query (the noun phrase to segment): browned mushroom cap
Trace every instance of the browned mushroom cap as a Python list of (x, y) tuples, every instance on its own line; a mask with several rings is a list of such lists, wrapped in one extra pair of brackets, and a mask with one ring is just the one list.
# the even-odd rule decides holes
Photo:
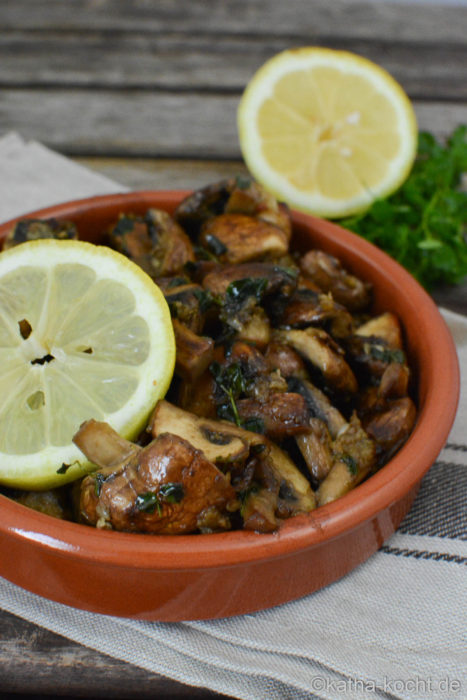
[(210, 272), (203, 278), (203, 287), (215, 295), (222, 295), (226, 293), (227, 289), (232, 282), (249, 279), (257, 280), (264, 279), (267, 283), (264, 295), (279, 294), (285, 297), (289, 297), (293, 292), (296, 287), (296, 277), (291, 270), (271, 263), (253, 262), (235, 265), (226, 265)]
[(214, 508), (221, 514), (229, 508), (235, 508), (236, 497), (228, 478), (185, 440), (172, 434), (163, 434), (137, 455), (118, 466), (100, 470), (82, 481), (80, 506), (82, 518), (89, 524), (124, 531), (144, 532), (158, 534), (182, 534), (196, 531), (204, 510)]
[(302, 328), (312, 325), (324, 326), (334, 338), (343, 338), (349, 336), (352, 331), (353, 322), (351, 314), (342, 306), (336, 303), (330, 294), (317, 293), (312, 290), (298, 288), (285, 307), (280, 320), (280, 324), (293, 328)]
[(380, 381), (380, 384), (378, 388), (378, 395), (386, 399), (397, 398), (401, 398), (407, 395), (410, 375), (409, 369), (407, 365), (395, 362), (391, 362), (385, 369)]
[(286, 392), (270, 393), (265, 401), (261, 401), (251, 398), (241, 399), (237, 401), (238, 412), (245, 425), (257, 425), (259, 432), (263, 432), (272, 439), (279, 441), (287, 437), (309, 432), (309, 415), (305, 400), (300, 394)]
[(371, 319), (362, 325), (359, 326), (355, 332), (356, 335), (368, 338), (378, 338), (384, 341), (389, 348), (398, 349), (402, 349), (402, 334), (399, 320), (392, 312), (386, 312)]
[(376, 462), (376, 444), (362, 427), (357, 416), (353, 414), (347, 429), (341, 432), (332, 445), (333, 459), (333, 464), (328, 474), (321, 483), (316, 494), (318, 505), (322, 506), (339, 498), (356, 486), (366, 477), (375, 466)]
[(190, 240), (178, 223), (165, 211), (157, 209), (150, 209), (145, 218), (153, 247), (151, 253), (152, 276), (172, 275), (181, 271), (187, 262), (195, 260), (194, 250)]
[(386, 410), (370, 415), (364, 417), (363, 422), (365, 429), (368, 434), (372, 436), (382, 450), (391, 454), (403, 444), (409, 436), (415, 423), (416, 417), (416, 409), (412, 400), (408, 397), (387, 401)]
[(174, 217), (178, 222), (190, 236), (196, 237), (203, 223), (210, 218), (218, 215), (224, 212), (226, 204), (230, 196), (234, 183), (232, 179), (217, 182), (197, 190), (186, 197), (178, 206), (174, 213)]
[(339, 260), (323, 251), (313, 250), (305, 254), (300, 262), (302, 272), (307, 275), (325, 292), (331, 292), (334, 299), (351, 311), (358, 311), (367, 307), (371, 300), (371, 285), (360, 280), (346, 271), (342, 266)]
[(279, 331), (276, 338), (281, 342), (288, 344), (293, 348), (303, 357), (320, 370), (328, 385), (338, 392), (355, 393), (358, 388), (355, 376), (343, 356), (343, 351), (327, 333), (320, 329), (310, 327), (304, 330), (293, 330)]
[(280, 228), (286, 235), (288, 240), (290, 240), (291, 232), (291, 222), (287, 206), (279, 204), (273, 195), (268, 192), (258, 183), (248, 178), (240, 177), (235, 179), (235, 185), (225, 206), (224, 213), (242, 213), (257, 217)]
[(117, 221), (110, 229), (107, 234), (107, 240), (110, 246), (132, 260), (150, 275), (152, 273), (151, 256), (153, 244), (149, 235), (147, 225), (143, 217), (132, 214), (120, 214)]
[(288, 381), (289, 391), (300, 393), (305, 399), (310, 416), (322, 420), (327, 427), (333, 439), (336, 439), (341, 432), (347, 428), (347, 421), (337, 408), (331, 402), (327, 396), (310, 382), (297, 377), (291, 377)]
[(332, 441), (330, 433), (324, 421), (317, 418), (311, 418), (309, 422), (309, 433), (296, 436), (296, 442), (311, 475), (315, 478), (317, 482), (321, 482), (328, 474), (333, 464)]
[(304, 362), (298, 353), (289, 346), (278, 342), (270, 342), (266, 350), (264, 356), (270, 370), (274, 370), (278, 369), (283, 377), (288, 378), (293, 376), (305, 379), (308, 377)]
[(394, 363), (405, 364), (405, 353), (400, 349), (390, 347), (384, 339), (372, 336), (352, 335), (344, 340), (344, 342), (349, 361), (355, 372), (365, 380), (373, 378), (381, 378), (390, 363)]
[(177, 319), (195, 333), (201, 333), (204, 323), (204, 315), (201, 306), (201, 300), (204, 293), (201, 287), (196, 284), (186, 283), (183, 278), (172, 278), (172, 284), (167, 282), (164, 283), (163, 293), (168, 304), (173, 318)]
[(203, 223), (208, 219), (224, 213), (239, 213), (257, 217), (277, 226), (282, 229), (289, 240), (291, 232), (291, 223), (287, 208), (283, 205), (279, 205), (276, 199), (260, 185), (247, 176), (238, 176), (238, 177), (220, 181), (202, 188), (189, 195), (179, 205), (175, 213), (175, 217), (191, 236), (196, 237)]
[(207, 368), (213, 359), (214, 341), (210, 338), (201, 336), (196, 334), (177, 319), (173, 319), (172, 323), (174, 331), (176, 346), (176, 357), (175, 372), (184, 379), (190, 382), (195, 381)]
[(74, 223), (52, 219), (43, 220), (39, 219), (25, 219), (16, 223), (14, 227), (8, 234), (3, 245), (3, 249), (6, 250), (17, 245), (25, 242), (39, 239), (50, 238), (61, 240), (78, 239), (78, 233)]
[(288, 240), (284, 231), (276, 226), (251, 216), (240, 214), (223, 214), (206, 221), (202, 228), (200, 236), (200, 243), (218, 257), (221, 262), (236, 264), (257, 259), (269, 254), (277, 256), (285, 254), (288, 250)]

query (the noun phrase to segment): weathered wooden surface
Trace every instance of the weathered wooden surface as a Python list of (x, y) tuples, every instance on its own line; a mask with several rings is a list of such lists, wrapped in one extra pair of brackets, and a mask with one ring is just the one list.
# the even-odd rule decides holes
[(100, 698), (148, 698), (163, 697), (172, 700), (214, 700), (223, 696), (198, 688), (186, 686), (85, 648), (62, 637), (5, 612), (0, 612), (0, 698), (12, 693), (30, 696), (35, 695), (46, 697), (65, 696)]
[[(39, 141), (133, 189), (193, 188), (228, 175), (245, 172), (238, 145), (235, 118), (240, 95), (247, 80), (266, 59), (282, 49), (314, 44), (357, 52), (381, 64), (399, 80), (414, 102), (420, 127), (443, 137), (460, 123), (467, 123), (467, 30), (467, 7), (433, 3), (344, 0), (173, 0), (75, 0), (71, 3), (60, 0), (0, 0), (0, 136), (11, 129)], [(0, 695), (130, 698), (221, 698), (217, 694), (192, 688), (99, 654), (0, 610)], [(461, 288), (437, 290), (435, 300), (467, 315), (467, 284)]]

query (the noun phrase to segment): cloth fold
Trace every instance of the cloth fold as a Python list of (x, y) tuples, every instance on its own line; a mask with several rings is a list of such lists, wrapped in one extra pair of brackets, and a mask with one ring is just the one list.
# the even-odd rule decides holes
[[(467, 438), (465, 432), (467, 413), (467, 319), (444, 309), (443, 313), (456, 341), (461, 367), (461, 399), (457, 417), (446, 446), (424, 479), (418, 497), (397, 533), (371, 558), (341, 580), (305, 598), (269, 610), (228, 619), (179, 623), (153, 623), (116, 618), (76, 610), (34, 595), (0, 578), (0, 606), (5, 610), (101, 652), (187, 684), (201, 686), (231, 696), (254, 700), (281, 700), (313, 698), (339, 700), (375, 698), (448, 699), (467, 697), (467, 590), (465, 572), (467, 561)], [(37, 143), (26, 143), (18, 134), (8, 134), (0, 140), (0, 221), (63, 200), (126, 190), (122, 186), (77, 165)]]

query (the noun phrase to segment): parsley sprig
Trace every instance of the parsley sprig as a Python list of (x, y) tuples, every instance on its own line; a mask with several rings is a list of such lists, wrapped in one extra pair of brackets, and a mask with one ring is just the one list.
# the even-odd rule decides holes
[(378, 200), (362, 214), (339, 221), (341, 225), (352, 230), (384, 250), (403, 265), (425, 288), (430, 289), (439, 284), (455, 284), (461, 282), (467, 273), (467, 250), (466, 233), (467, 211), (467, 191), (462, 190), (462, 176), (467, 170), (467, 126), (463, 125), (458, 127), (443, 146), (431, 134), (424, 132), (419, 133), (418, 155), (410, 175), (398, 191), (386, 199)]

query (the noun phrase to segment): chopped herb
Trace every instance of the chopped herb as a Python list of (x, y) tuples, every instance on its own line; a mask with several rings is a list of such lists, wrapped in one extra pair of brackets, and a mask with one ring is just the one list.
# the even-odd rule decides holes
[(67, 470), (71, 467), (71, 464), (62, 463), (61, 467), (55, 472), (58, 474), (65, 474)]
[(136, 508), (141, 511), (151, 514), (157, 509), (158, 515), (160, 516), (162, 512), (161, 504), (160, 504), (158, 496), (155, 492), (148, 492), (138, 495), (135, 501)]
[(175, 277), (170, 280), (170, 281), (167, 286), (168, 290), (169, 289), (187, 284), (188, 282), (187, 278), (183, 277)]
[(389, 363), (393, 362), (401, 364), (405, 363), (405, 355), (403, 351), (399, 349), (394, 349), (378, 344), (366, 344), (365, 351), (374, 359), (385, 363)]
[[(214, 253), (207, 249), (201, 246), (195, 246), (194, 249), (195, 254), (198, 260), (211, 261), (218, 262), (218, 258)], [(193, 264), (196, 266), (196, 263)], [(187, 269), (186, 267), (185, 265), (185, 269)]]
[(206, 234), (205, 237), (205, 241), (208, 248), (213, 254), (219, 257), (227, 252), (227, 248), (223, 242), (213, 234)]
[(216, 384), (228, 398), (229, 404), (222, 404), (218, 408), (218, 415), (237, 424), (238, 426), (242, 426), (242, 422), (236, 404), (236, 399), (245, 391), (246, 385), (246, 381), (240, 363), (233, 363), (227, 366), (222, 366), (217, 361), (210, 365), (209, 369), (215, 380)]
[(250, 417), (242, 421), (242, 425), (246, 430), (264, 435), (265, 429), (264, 421), (259, 417)]
[(258, 303), (260, 303), (268, 284), (268, 280), (264, 278), (247, 278), (232, 281), (227, 288), (225, 296), (224, 304), (230, 313), (237, 311), (246, 303), (248, 299), (253, 298)]
[(358, 464), (355, 458), (348, 454), (342, 454), (344, 455), (340, 455), (340, 460), (344, 462), (347, 466), (348, 470), (352, 476), (356, 476), (358, 472)]
[(212, 306), (219, 303), (218, 299), (208, 290), (200, 289), (196, 289), (193, 293), (198, 301), (201, 313), (204, 313)]
[(261, 453), (266, 449), (266, 445), (263, 443), (259, 443), (251, 446), (250, 451), (252, 455), (260, 454)]
[(235, 185), (238, 189), (245, 190), (249, 188), (251, 186), (252, 182), (251, 178), (245, 175), (237, 175), (235, 179)]
[(183, 484), (179, 482), (169, 482), (160, 486), (159, 492), (163, 499), (164, 500), (169, 503), (179, 503), (183, 499), (184, 495), (184, 491)]
[(95, 476), (95, 478), (94, 491), (96, 496), (99, 497), (101, 492), (102, 486), (106, 480), (107, 478), (103, 473), (97, 472)]
[(439, 144), (431, 133), (422, 132), (419, 136), (418, 155), (411, 173), (399, 190), (387, 199), (378, 200), (364, 213), (339, 221), (341, 225), (348, 228), (380, 247), (409, 270), (420, 283), (428, 289), (442, 283), (453, 284), (461, 282), (467, 273), (467, 249), (466, 232), (467, 210), (467, 192), (462, 190), (462, 174), (467, 171), (467, 125), (458, 126), (444, 146)]

